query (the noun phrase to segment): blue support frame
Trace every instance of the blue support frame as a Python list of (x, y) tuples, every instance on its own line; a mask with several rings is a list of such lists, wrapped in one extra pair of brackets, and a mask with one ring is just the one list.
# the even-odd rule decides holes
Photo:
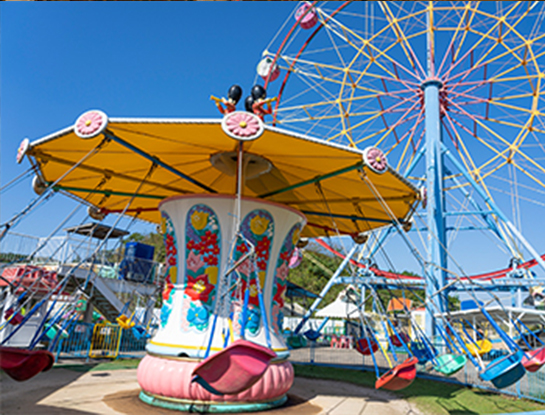
[[(424, 93), (426, 166), (426, 179), (428, 203), (427, 208), (428, 248), (428, 257), (425, 265), (426, 269), (424, 273), (426, 280), (426, 298), (433, 302), (433, 309), (442, 313), (447, 311), (447, 293), (443, 290), (440, 295), (432, 296), (445, 286), (447, 277), (446, 272), (447, 267), (445, 209), (443, 165), (442, 140), (442, 131), (440, 109), (440, 91), (442, 84), (439, 80), (431, 79), (423, 83), (421, 87)], [(430, 312), (426, 312), (425, 323), (425, 332), (429, 339), (433, 339), (435, 332), (435, 320)]]

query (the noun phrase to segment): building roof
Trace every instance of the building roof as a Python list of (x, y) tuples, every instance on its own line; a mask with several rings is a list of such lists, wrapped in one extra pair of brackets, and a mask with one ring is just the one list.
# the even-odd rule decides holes
[(91, 236), (91, 237), (104, 240), (107, 236), (109, 240), (110, 239), (120, 238), (129, 234), (127, 231), (102, 224), (92, 222), (85, 224), (81, 225), (63, 229), (69, 233), (74, 233), (85, 236)]

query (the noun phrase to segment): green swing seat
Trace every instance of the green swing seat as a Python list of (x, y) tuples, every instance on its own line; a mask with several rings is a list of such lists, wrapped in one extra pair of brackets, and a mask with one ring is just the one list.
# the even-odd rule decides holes
[(292, 349), (296, 349), (305, 347), (307, 346), (307, 342), (306, 338), (301, 335), (292, 335), (287, 338), (287, 342), (288, 346)]
[(463, 355), (445, 354), (446, 355), (437, 356), (435, 359), (436, 363), (434, 366), (434, 370), (446, 376), (450, 376), (456, 373), (462, 369), (465, 365), (467, 361), (467, 357)]

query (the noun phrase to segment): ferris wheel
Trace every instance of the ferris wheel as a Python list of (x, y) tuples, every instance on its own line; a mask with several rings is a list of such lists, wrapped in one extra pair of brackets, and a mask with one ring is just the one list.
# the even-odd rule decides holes
[[(422, 187), (422, 191), (435, 206), (420, 208), (422, 223), (444, 248), (462, 229), (488, 228), (492, 230), (512, 258), (539, 256), (525, 241), (520, 232), (527, 210), (544, 212), (545, 202), (545, 32), (544, 27), (545, 5), (540, 2), (442, 2), (301, 2), (263, 53), (257, 72), (262, 76), (269, 95), (276, 97), (270, 124), (357, 148), (378, 147), (386, 154), (390, 165)], [(445, 265), (440, 253), (436, 257), (438, 268)], [(435, 208), (441, 218), (429, 218)], [(473, 211), (476, 215), (466, 215), (461, 212)], [(442, 227), (453, 230), (448, 236)]]

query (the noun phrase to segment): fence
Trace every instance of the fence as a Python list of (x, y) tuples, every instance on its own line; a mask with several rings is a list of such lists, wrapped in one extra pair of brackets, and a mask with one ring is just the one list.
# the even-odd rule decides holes
[[(446, 377), (432, 374), (430, 366), (417, 365), (418, 377), (468, 386), (495, 392), (502, 393), (545, 403), (545, 367), (534, 373), (529, 372), (519, 381), (510, 387), (500, 390), (494, 388), (492, 384), (481, 380), (475, 367), (468, 361), (463, 370), (450, 377)], [(325, 344), (311, 344), (308, 347), (290, 350), (290, 362), (300, 364), (308, 364), (374, 371), (373, 357), (362, 355), (354, 349), (338, 349), (329, 347)], [(383, 368), (383, 372), (388, 368), (387, 363), (380, 353), (376, 353), (375, 358), (379, 367)], [(499, 356), (488, 354), (482, 356), (483, 362), (487, 363)], [(401, 354), (400, 359), (402, 360), (406, 357)]]
[(111, 358), (132, 358), (143, 357), (145, 354), (145, 349), (148, 339), (144, 338), (137, 338), (134, 334), (132, 330), (127, 330), (121, 329), (118, 325), (108, 324), (95, 324), (79, 322), (75, 322), (67, 329), (68, 337), (60, 340), (54, 352), (57, 361), (60, 359), (75, 359), (100, 358), (104, 357)]

